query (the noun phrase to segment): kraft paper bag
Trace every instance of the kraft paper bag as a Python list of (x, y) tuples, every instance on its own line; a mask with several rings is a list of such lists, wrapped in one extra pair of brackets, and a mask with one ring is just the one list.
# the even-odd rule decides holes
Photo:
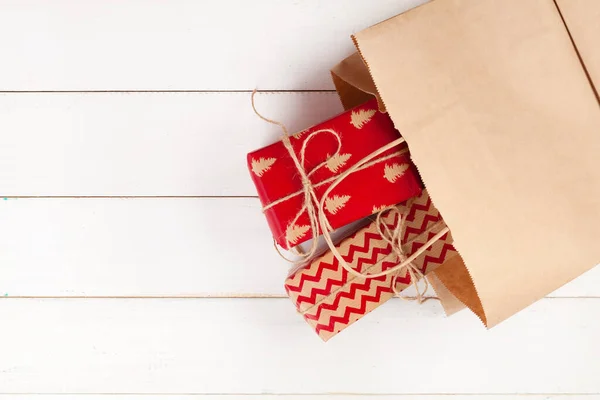
[(597, 98), (600, 82), (600, 1), (594, 0), (557, 0), (556, 2), (566, 25), (580, 56), (585, 69), (595, 86)]
[(446, 316), (450, 316), (461, 310), (465, 308), (465, 304), (455, 297), (452, 293), (442, 282), (437, 276), (434, 271), (427, 275), (427, 279), (429, 283), (432, 287), (444, 310)]
[[(436, 270), (436, 278), (459, 300), (475, 312), (488, 327), (493, 326), (580, 275), (600, 262), (600, 131), (600, 108), (592, 85), (554, 0), (532, 0), (506, 3), (495, 0), (436, 0), (360, 32), (353, 37), (383, 105), (407, 141), (412, 155), (432, 198), (452, 232), (456, 247), (464, 261)], [(336, 86), (352, 84), (338, 75)], [(583, 55), (593, 63), (595, 48)]]
[[(378, 97), (376, 89), (369, 73), (365, 66), (361, 57), (358, 53), (354, 53), (341, 62), (331, 70), (332, 79), (344, 108), (346, 110), (350, 109), (365, 103), (374, 97)], [(381, 103), (379, 97), (377, 102)]]
[[(376, 89), (368, 70), (361, 57), (358, 53), (355, 53), (345, 59), (332, 69), (331, 73), (337, 92), (344, 107), (347, 110), (368, 101), (374, 97), (376, 97), (382, 107), (381, 100), (378, 96)], [(430, 272), (426, 277), (436, 294), (447, 316), (449, 316), (465, 308), (465, 305), (460, 301), (444, 286), (439, 278), (435, 274), (435, 272)], [(438, 268), (443, 271), (454, 270), (456, 268), (456, 263), (462, 263), (460, 256), (452, 258), (452, 262), (447, 261)], [(464, 264), (459, 270), (465, 270)]]

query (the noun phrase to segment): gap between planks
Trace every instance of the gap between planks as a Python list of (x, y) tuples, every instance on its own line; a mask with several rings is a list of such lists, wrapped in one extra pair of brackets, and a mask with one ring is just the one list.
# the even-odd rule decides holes
[(118, 196), (113, 195), (109, 196), (102, 195), (66, 196), (56, 195), (58, 196), (27, 196), (1, 195), (0, 193), (0, 198), (7, 199), (147, 199), (220, 199), (258, 199), (258, 196), (235, 196), (231, 195), (219, 196), (199, 196), (191, 195), (187, 196), (183, 195), (160, 195)]
[[(4, 91), (0, 90), (0, 94), (70, 94), (119, 93), (196, 93), (200, 94), (205, 93), (211, 94), (226, 93), (252, 93), (255, 89), (223, 90), (159, 90), (112, 90), (60, 90), (38, 91), (34, 90), (14, 91)], [(306, 93), (336, 93), (336, 90), (311, 89), (299, 90), (288, 90), (266, 89), (257, 90), (257, 93), (263, 94)]]
[(203, 299), (284, 299), (288, 296), (275, 294), (260, 294), (229, 293), (225, 294), (192, 295), (168, 295), (164, 296), (158, 295), (154, 296), (150, 295), (144, 296), (84, 296), (80, 295), (76, 296), (3, 296), (0, 299), (70, 299), (148, 299), (188, 299), (192, 300)]
[(462, 397), (477, 398), (484, 396), (493, 398), (511, 398), (515, 397), (524, 398), (543, 398), (547, 400), (561, 397), (588, 398), (600, 396), (600, 393), (415, 393), (340, 393), (305, 393), (301, 394), (295, 393), (134, 393), (120, 393), (116, 392), (94, 393), (78, 392), (68, 393), (37, 393), (33, 392), (1, 393), (0, 391), (0, 396), (90, 396), (150, 396), (154, 397), (165, 396), (180, 398), (195, 396), (228, 397), (240, 398), (242, 396), (247, 398), (273, 399), (278, 397), (293, 398), (305, 398), (310, 397), (333, 398), (355, 398), (360, 397), (377, 398), (398, 397), (417, 398)]
[[(188, 295), (168, 295), (164, 296), (158, 295), (154, 296), (150, 295), (142, 296), (129, 296), (125, 295), (121, 296), (85, 296), (81, 295), (73, 296), (9, 296), (11, 295), (0, 296), (0, 301), (3, 299), (59, 299), (74, 300), (78, 299), (82, 300), (101, 299), (166, 299), (164, 300), (175, 299), (179, 300), (186, 299), (192, 300), (213, 299), (287, 299), (289, 296), (277, 294), (246, 294), (242, 293), (238, 294), (234, 293), (228, 294)], [(579, 299), (600, 299), (600, 296), (556, 296), (549, 295), (542, 299), (556, 300)], [(394, 301), (402, 300), (399, 298), (395, 298)]]

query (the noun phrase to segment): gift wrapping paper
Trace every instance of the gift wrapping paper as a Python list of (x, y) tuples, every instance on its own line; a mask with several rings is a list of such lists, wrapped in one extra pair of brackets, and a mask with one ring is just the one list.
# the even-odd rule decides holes
[[(299, 311), (322, 339), (326, 341), (394, 296), (393, 284), (394, 274), (375, 278), (361, 278), (347, 272), (340, 264), (330, 251), (329, 251), (291, 273), (285, 283), (285, 289)], [(379, 235), (375, 220), (367, 226), (359, 230), (336, 246), (347, 263), (355, 270), (365, 274), (375, 274), (395, 267), (399, 262), (390, 245)], [(425, 190), (414, 200), (408, 214), (403, 239), (403, 249), (407, 258), (434, 236), (446, 227), (439, 213), (432, 203)], [(446, 234), (413, 262), (425, 275), (457, 255), (450, 234)], [(396, 280), (396, 289), (400, 291), (412, 284), (408, 269), (401, 269)], [(399, 217), (398, 212), (387, 211), (380, 221), (392, 229), (397, 225)]]
[[(319, 183), (338, 176), (363, 158), (400, 137), (388, 115), (379, 111), (375, 99), (320, 124), (291, 136), (290, 141), (294, 151), (300, 160), (301, 148), (311, 133), (326, 129), (335, 131), (341, 138), (341, 149), (336, 153), (338, 142), (333, 134), (322, 132), (312, 136), (305, 148), (305, 169), (320, 201), (332, 181), (319, 185)], [(420, 193), (422, 185), (419, 176), (407, 152), (374, 164), (350, 175), (333, 190), (325, 201), (325, 211), (331, 227), (335, 229), (370, 215), (378, 209), (399, 203)], [(249, 154), (247, 160), (249, 169), (263, 207), (295, 193), (293, 197), (264, 211), (275, 241), (284, 248), (293, 247), (313, 237), (308, 214), (304, 211), (294, 224), (294, 219), (304, 204), (303, 186), (297, 169), (284, 143), (280, 141)], [(406, 148), (405, 143), (380, 155), (377, 159), (381, 159)], [(326, 165), (312, 172), (313, 168), (326, 161)]]

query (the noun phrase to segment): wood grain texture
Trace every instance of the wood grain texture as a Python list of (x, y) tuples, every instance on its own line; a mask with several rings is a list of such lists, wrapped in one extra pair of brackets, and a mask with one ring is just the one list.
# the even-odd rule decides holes
[(1, 0), (0, 5), (0, 45), (3, 61), (0, 65), (0, 90), (84, 90), (246, 90), (254, 88), (296, 90), (333, 89), (328, 70), (355, 49), (349, 35), (424, 2), (424, 0), (327, 0), (287, 0), (283, 1), (263, 0), (249, 2), (245, 0), (196, 1), (180, 0), (165, 2), (157, 0), (82, 2), (75, 0), (61, 0), (50, 3), (40, 0)]
[[(246, 164), (246, 154), (279, 139), (281, 129), (259, 119), (252, 111), (249, 93), (138, 93), (46, 94), (0, 94), (0, 162), (0, 196), (256, 196), (256, 190), (252, 184)], [(343, 111), (336, 93), (260, 93), (256, 100), (257, 107), (267, 116), (283, 121), (292, 132), (299, 131), (329, 118)]]
[(490, 331), (486, 330), (476, 318), (465, 312), (444, 319), (440, 305), (430, 302), (420, 306), (399, 300), (389, 302), (325, 345), (285, 299), (74, 300), (62, 299), (51, 300), (1, 299), (0, 318), (3, 328), (0, 334), (0, 388), (3, 393), (170, 393), (174, 394), (365, 393), (381, 394), (446, 393), (600, 393), (600, 349), (597, 345), (599, 299), (545, 299)]
[[(257, 199), (235, 198), (219, 199), (193, 198), (75, 199), (0, 199), (0, 296), (281, 296), (285, 295), (283, 284), (290, 265), (276, 255), (271, 236)], [(600, 296), (600, 268), (596, 268), (556, 292), (551, 296), (568, 297)]]

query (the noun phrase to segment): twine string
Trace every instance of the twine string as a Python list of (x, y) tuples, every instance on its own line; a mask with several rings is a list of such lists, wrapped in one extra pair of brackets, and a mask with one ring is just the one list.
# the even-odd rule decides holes
[[(406, 223), (409, 212), (414, 201), (411, 198), (404, 207), (399, 206), (395, 206), (382, 210), (377, 214), (376, 221), (377, 230), (382, 239), (391, 247), (393, 252), (396, 256), (398, 262), (403, 262), (407, 260), (402, 244), (405, 233)], [(407, 296), (402, 294), (397, 288), (397, 281), (402, 274), (403, 269), (399, 269), (394, 273), (394, 277), (392, 281), (392, 289), (397, 297), (407, 300), (415, 300), (420, 304), (431, 299), (437, 299), (437, 297), (425, 296), (429, 288), (429, 284), (421, 270), (415, 265), (414, 261), (410, 261), (405, 267), (411, 279), (411, 283), (414, 287), (416, 291), (416, 296)], [(392, 231), (387, 224), (383, 220), (383, 215), (390, 217), (392, 212), (397, 214), (398, 221)], [(422, 279), (426, 282), (423, 289), (419, 289), (418, 282)]]
[[(380, 157), (370, 162), (363, 165), (354, 172), (357, 172), (369, 168), (375, 165), (397, 157), (404, 154), (408, 153), (408, 149), (405, 148), (390, 154), (383, 157)], [(301, 194), (303, 194), (303, 190), (299, 190), (279, 199), (276, 200), (262, 207), (263, 212), (295, 197)], [(333, 176), (322, 181), (316, 183), (312, 183), (313, 187), (316, 188), (332, 182), (338, 179), (340, 175), (338, 174)]]
[(375, 151), (364, 158), (340, 175), (325, 191), (319, 203), (318, 212), (319, 223), (323, 229), (321, 230), (325, 241), (328, 245), (333, 254), (343, 268), (348, 272), (363, 278), (374, 278), (392, 274), (406, 267), (422, 254), (445, 235), (449, 232), (449, 228), (446, 227), (438, 233), (420, 248), (395, 267), (380, 273), (370, 274), (363, 274), (359, 271), (355, 271), (344, 259), (337, 249), (336, 249), (330, 234), (332, 230), (328, 229), (327, 218), (324, 211), (324, 204), (327, 197), (345, 178), (351, 174), (362, 165), (370, 161), (382, 153), (406, 141), (402, 138), (399, 138)]
[[(331, 252), (345, 270), (352, 275), (363, 278), (375, 278), (394, 274), (393, 285), (394, 292), (402, 298), (416, 300), (420, 303), (430, 298), (424, 296), (428, 288), (427, 280), (424, 291), (419, 291), (418, 280), (424, 277), (423, 273), (414, 265), (414, 261), (429, 248), (449, 232), (447, 226), (416, 251), (407, 257), (402, 248), (402, 239), (409, 207), (403, 214), (396, 206), (380, 211), (377, 216), (377, 224), (379, 232), (384, 240), (391, 245), (399, 264), (390, 269), (375, 274), (364, 274), (352, 268), (344, 259), (335, 246), (331, 237), (332, 228), (325, 213), (325, 201), (333, 190), (346, 178), (359, 170), (367, 168), (392, 156), (376, 158), (384, 153), (405, 142), (404, 138), (399, 138), (376, 150), (359, 161), (343, 173), (315, 185), (310, 181), (310, 175), (326, 165), (329, 158), (338, 156), (341, 150), (341, 139), (338, 133), (330, 129), (324, 129), (313, 132), (304, 140), (300, 153), (300, 160), (291, 144), (289, 132), (283, 123), (268, 118), (259, 113), (255, 105), (255, 96), (258, 90), (254, 90), (251, 97), (252, 107), (256, 115), (264, 121), (279, 126), (282, 131), (282, 141), (291, 158), (300, 176), (302, 184), (302, 190), (278, 200), (265, 206), (263, 210), (270, 208), (297, 195), (304, 194), (304, 205), (292, 221), (293, 226), (306, 210), (309, 220), (312, 233), (312, 243), (310, 248), (307, 252), (297, 251), (296, 253), (301, 259), (297, 261), (290, 260), (282, 254), (275, 245), (279, 255), (287, 261), (298, 264), (304, 262), (313, 257), (317, 249), (317, 240), (320, 230)], [(335, 153), (307, 173), (304, 164), (307, 145), (315, 136), (324, 133), (331, 134), (336, 140), (338, 145)], [(417, 290), (416, 297), (402, 296), (397, 292), (396, 283), (402, 269), (406, 269), (411, 277), (411, 281)], [(399, 214), (399, 222), (393, 231), (385, 224), (381, 223), (382, 214), (394, 208)], [(315, 192), (315, 186), (331, 183), (319, 200)], [(291, 245), (286, 237), (287, 248)]]
[[(303, 206), (289, 224), (293, 227), (306, 210), (309, 219), (312, 236), (312, 241), (310, 249), (306, 252), (294, 249), (295, 254), (300, 257), (302, 261), (308, 260), (316, 253), (318, 242), (317, 240), (319, 232), (317, 213), (318, 198), (309, 176), (327, 164), (327, 159), (316, 166), (308, 173), (305, 168), (305, 155), (307, 147), (311, 140), (318, 135), (324, 133), (329, 133), (337, 140), (337, 148), (332, 157), (337, 157), (341, 150), (341, 139), (338, 133), (330, 129), (321, 129), (310, 134), (304, 141), (300, 153), (300, 160), (292, 146), (289, 133), (286, 126), (282, 123), (265, 117), (256, 110), (255, 99), (256, 90), (254, 90), (251, 97), (252, 105), (255, 114), (265, 121), (278, 126), (282, 129), (282, 136), (281, 140), (293, 161), (300, 176), (303, 189), (304, 199)], [(288, 238), (285, 237), (287, 247), (291, 248)], [(278, 251), (281, 256), (288, 261), (290, 260)], [(328, 221), (327, 226), (331, 228)], [(273, 203), (269, 204), (272, 208)]]
[[(423, 237), (427, 236), (433, 232), (438, 230), (445, 225), (443, 221), (440, 220), (415, 237), (406, 240), (403, 244), (403, 248), (407, 248), (417, 241), (422, 241)], [(384, 263), (393, 262), (397, 261), (397, 257), (396, 253), (392, 252), (377, 260), (377, 262), (372, 265), (365, 266), (367, 270), (375, 270), (383, 268)], [(415, 296), (407, 296), (402, 294), (400, 290), (398, 290), (397, 286), (391, 286), (395, 296), (404, 300), (417, 300)], [(321, 304), (328, 301), (328, 297), (323, 297), (308, 308), (303, 311), (298, 311), (303, 315), (315, 307), (317, 307)], [(343, 290), (353, 283), (351, 278), (345, 282), (344, 286), (341, 286), (339, 290)], [(423, 303), (430, 299), (439, 299), (436, 297), (423, 297)], [(381, 218), (385, 221), (389, 216)], [(395, 282), (391, 282), (390, 285), (395, 284)], [(352, 275), (353, 278), (358, 278), (354, 275)]]

